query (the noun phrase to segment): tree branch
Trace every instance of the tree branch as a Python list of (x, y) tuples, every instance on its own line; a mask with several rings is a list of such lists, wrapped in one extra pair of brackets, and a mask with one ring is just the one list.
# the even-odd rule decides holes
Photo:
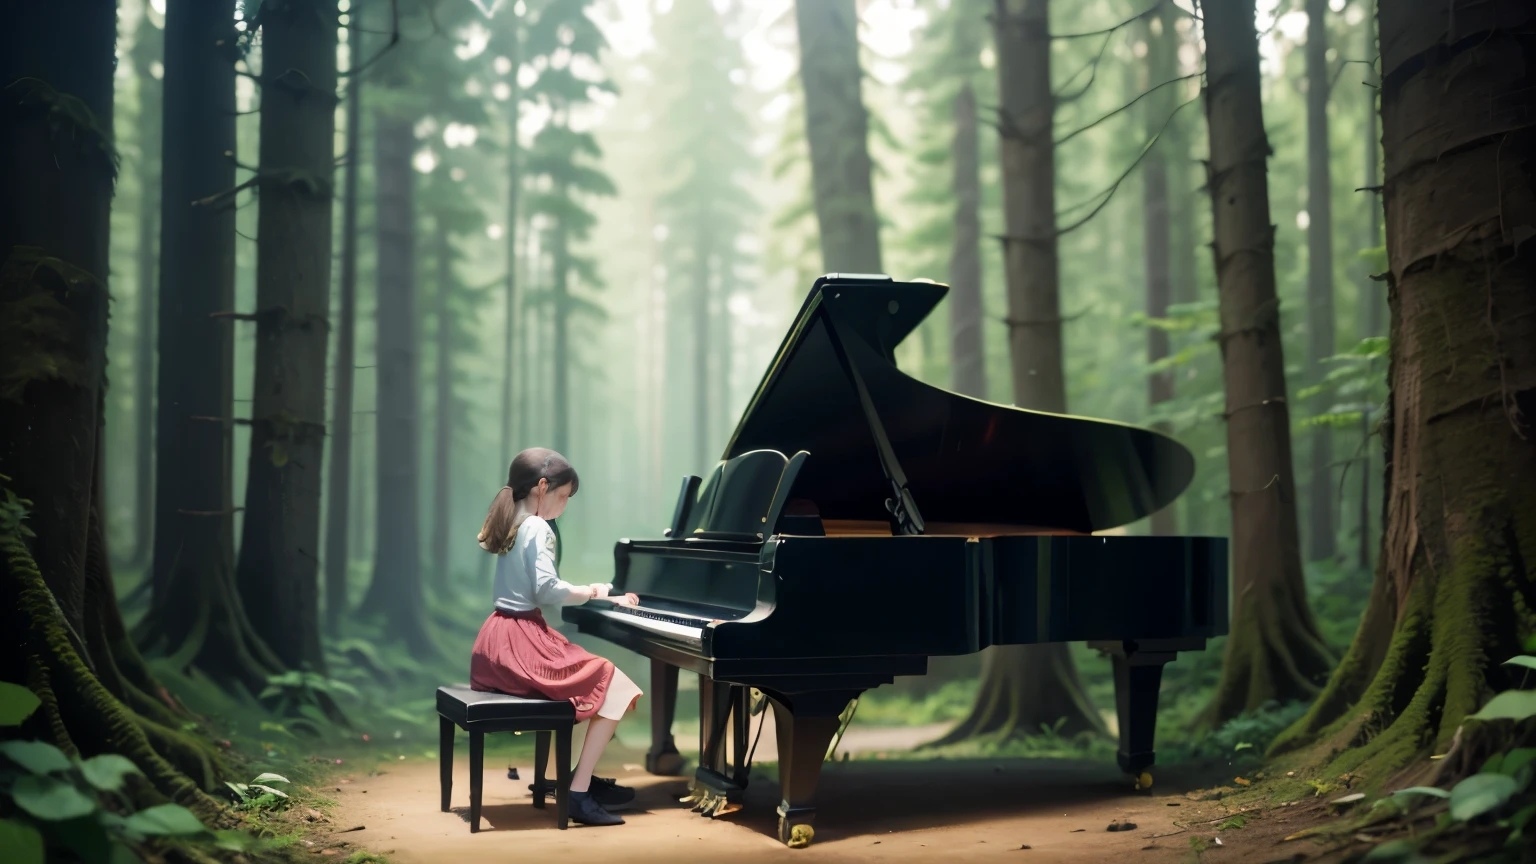
[(1068, 34), (1052, 35), (1052, 40), (1067, 40), (1105, 35), (1111, 35), (1119, 30), (1153, 14), (1159, 10), (1169, 0), (1157, 0), (1153, 5), (1132, 17), (1103, 30), (1092, 31)]
[(398, 0), (391, 0), (391, 9), (392, 23), (389, 42), (373, 56), (362, 63), (338, 73), (338, 77), (345, 78), (356, 76), (378, 61), (398, 44), (400, 40), (399, 11)]
[(1097, 126), (1107, 120), (1133, 107), (1143, 98), (1166, 86), (1198, 77), (1203, 74), (1202, 70), (1187, 75), (1165, 81), (1139, 94), (1129, 102), (1105, 114), (1086, 125), (1053, 142), (1056, 147), (1066, 143), (1075, 137)]
[[(1051, 94), (1056, 105), (1069, 104), (1086, 94), (1096, 79), (1097, 68), (1103, 56), (1112, 37), (1106, 36), (1097, 54), (1085, 68), (1090, 71), (1088, 80), (1077, 92), (1070, 95), (1064, 95), (1060, 92)], [(1063, 82), (1064, 86), (1077, 78), (1081, 73), (1081, 69)]]

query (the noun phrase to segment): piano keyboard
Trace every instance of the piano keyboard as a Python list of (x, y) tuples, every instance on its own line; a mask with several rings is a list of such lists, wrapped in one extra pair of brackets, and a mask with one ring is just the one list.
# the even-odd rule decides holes
[(639, 607), (616, 607), (608, 610), (595, 610), (605, 617), (628, 626), (634, 626), (697, 647), (702, 646), (703, 625), (708, 622), (704, 619), (660, 612)]

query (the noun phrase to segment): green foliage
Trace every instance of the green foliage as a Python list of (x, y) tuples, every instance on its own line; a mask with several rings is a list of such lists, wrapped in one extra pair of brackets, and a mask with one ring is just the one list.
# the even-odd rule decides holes
[[(41, 704), (37, 696), (28, 689), (19, 685), (8, 682), (0, 682), (0, 727), (12, 727), (21, 725)], [(25, 509), (20, 505), (12, 492), (6, 489), (7, 499), (0, 503), (0, 536), (4, 536), (25, 528), (19, 528), (21, 519), (25, 517)], [(15, 511), (10, 510), (14, 506), (20, 513), (12, 524), (10, 518)], [(7, 479), (0, 474), (0, 480)]]
[(324, 712), (325, 698), (341, 694), (357, 696), (359, 691), (346, 682), (305, 670), (291, 670), (267, 677), (267, 685), (257, 697), (261, 700), (274, 700), (274, 711), (279, 716), (296, 718), (289, 721), (290, 725), (308, 726), (316, 733), (331, 722)]
[(248, 783), (225, 782), (236, 797), (235, 810), (260, 810), (277, 809), (286, 805), (289, 801), (289, 795), (271, 785), (275, 783), (289, 783), (286, 777), (273, 773), (262, 773)]
[(1308, 706), (1303, 702), (1280, 703), (1271, 701), (1257, 710), (1236, 717), (1183, 745), (1175, 745), (1169, 755), (1175, 759), (1186, 758), (1194, 759), (1225, 756), (1235, 758), (1240, 754), (1247, 754), (1247, 758), (1257, 758), (1277, 735), (1305, 713)]

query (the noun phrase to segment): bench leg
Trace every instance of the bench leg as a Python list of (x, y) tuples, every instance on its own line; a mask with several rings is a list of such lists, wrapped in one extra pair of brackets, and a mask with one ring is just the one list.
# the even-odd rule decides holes
[(478, 832), (482, 805), (484, 732), (470, 731), (470, 829), (472, 833)]
[(556, 795), (557, 827), (562, 830), (568, 828), (569, 804), (569, 796), (572, 770), (571, 755), (572, 725), (566, 725), (556, 731)]
[(533, 807), (541, 809), (545, 807), (546, 798), (544, 790), (547, 773), (549, 751), (551, 742), (551, 733), (547, 731), (537, 731), (536, 736)]
[(441, 812), (449, 812), (453, 777), (453, 756), (455, 732), (455, 724), (449, 718), (440, 716), (440, 778)]

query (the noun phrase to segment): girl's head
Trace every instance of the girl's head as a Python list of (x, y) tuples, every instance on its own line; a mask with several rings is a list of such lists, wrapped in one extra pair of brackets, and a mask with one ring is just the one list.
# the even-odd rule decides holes
[(519, 516), (519, 502), (523, 502), (522, 514), (536, 515), (546, 520), (553, 520), (562, 514), (570, 497), (575, 495), (579, 487), (579, 479), (575, 470), (563, 456), (548, 448), (532, 448), (521, 452), (511, 461), (506, 484), (495, 497), (478, 537), (481, 547), (498, 554), (510, 548), (522, 520)]

